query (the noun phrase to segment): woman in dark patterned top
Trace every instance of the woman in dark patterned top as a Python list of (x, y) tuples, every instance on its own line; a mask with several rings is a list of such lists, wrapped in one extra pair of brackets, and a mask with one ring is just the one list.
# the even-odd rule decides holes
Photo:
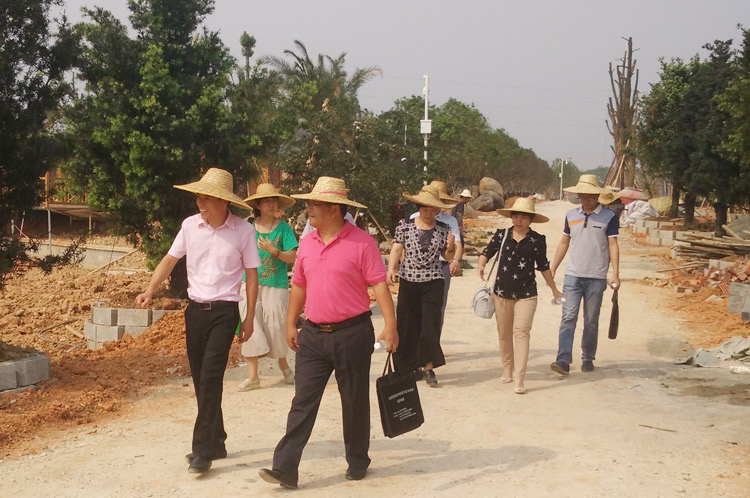
[(439, 198), (439, 189), (428, 184), (417, 195), (403, 194), (406, 199), (415, 203), (419, 209), (419, 215), (412, 220), (402, 219), (397, 226), (390, 256), (387, 280), (391, 284), (395, 283), (397, 265), (402, 260), (399, 273), (400, 282), (397, 309), (397, 328), (399, 332), (399, 347), (394, 356), (396, 371), (414, 371), (419, 380), (424, 375), (429, 386), (437, 387), (437, 380), (433, 369), (446, 363), (439, 341), (441, 316), (444, 287), (440, 255), (450, 262), (456, 249), (455, 238), (446, 224), (434, 219), (440, 210), (451, 207), (442, 203)]
[[(556, 300), (563, 297), (554, 283), (546, 253), (546, 237), (530, 229), (531, 222), (544, 223), (550, 220), (546, 217), (535, 213), (534, 203), (532, 199), (518, 198), (510, 209), (500, 209), (499, 213), (512, 219), (513, 225), (509, 230), (498, 229), (478, 259), (478, 268), (480, 278), (485, 279), (484, 270), (487, 263), (502, 247), (493, 293), (500, 349), (504, 369), (500, 381), (504, 383), (515, 382), (515, 393), (522, 394), (526, 392), (524, 381), (529, 352), (529, 341), (533, 318), (537, 305), (537, 291), (534, 269), (540, 271)], [(507, 237), (503, 245), (503, 238)]]

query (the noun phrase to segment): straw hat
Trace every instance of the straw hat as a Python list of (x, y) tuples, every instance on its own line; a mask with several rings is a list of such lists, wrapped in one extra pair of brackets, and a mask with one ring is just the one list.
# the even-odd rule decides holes
[(459, 197), (463, 197), (471, 199), (473, 199), (473, 197), (468, 189), (464, 189), (459, 195)]
[(451, 205), (458, 204), (459, 200), (451, 197), (447, 192), (447, 186), (445, 182), (437, 180), (432, 180), (429, 185), (436, 187), (439, 191), (439, 197), (441, 201), (446, 201), (450, 205), (446, 207), (451, 207)]
[(599, 195), (598, 202), (603, 205), (611, 204), (620, 198), (620, 193), (614, 190), (610, 187), (605, 187), (602, 193)]
[(348, 190), (343, 179), (325, 176), (320, 176), (317, 181), (311, 192), (307, 194), (292, 194), (291, 197), (295, 199), (308, 200), (313, 200), (335, 204), (343, 204), (354, 207), (366, 209), (366, 206), (355, 201), (348, 199), (347, 194)]
[(440, 209), (446, 209), (452, 207), (441, 202), (439, 189), (432, 185), (423, 186), (417, 195), (412, 195), (407, 192), (402, 193), (403, 197), (412, 202), (421, 206), (434, 207)]
[(265, 198), (278, 198), (279, 208), (282, 209), (289, 207), (295, 203), (294, 199), (286, 195), (279, 193), (275, 187), (269, 183), (260, 183), (257, 188), (255, 194), (246, 198), (245, 201), (254, 208), (257, 208), (259, 200)]
[(598, 178), (596, 175), (588, 174), (584, 174), (579, 177), (578, 183), (573, 187), (569, 187), (562, 189), (566, 192), (580, 194), (599, 194), (603, 192), (603, 188), (599, 187)]
[(210, 168), (199, 181), (181, 185), (174, 185), (175, 188), (197, 194), (201, 194), (225, 200), (236, 206), (248, 210), (252, 209), (241, 198), (233, 193), (233, 179), (232, 174), (225, 170), (217, 168)]
[(545, 223), (549, 221), (549, 218), (535, 212), (535, 204), (532, 199), (520, 197), (516, 199), (511, 208), (502, 209), (498, 209), (497, 212), (502, 215), (507, 217), (511, 217), (512, 212), (519, 212), (533, 215), (532, 216), (532, 222), (537, 223)]

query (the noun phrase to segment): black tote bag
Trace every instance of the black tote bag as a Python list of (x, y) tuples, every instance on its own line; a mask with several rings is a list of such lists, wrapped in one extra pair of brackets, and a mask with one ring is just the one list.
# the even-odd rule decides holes
[(424, 424), (424, 418), (416, 383), (413, 372), (403, 374), (395, 372), (392, 363), (392, 356), (389, 352), (382, 376), (375, 381), (382, 426), (385, 436), (392, 438), (413, 430)]

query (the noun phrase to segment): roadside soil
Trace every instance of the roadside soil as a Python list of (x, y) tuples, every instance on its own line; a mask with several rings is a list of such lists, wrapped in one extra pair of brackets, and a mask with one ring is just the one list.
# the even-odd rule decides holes
[[(748, 326), (726, 314), (726, 301), (704, 303), (701, 292), (677, 297), (661, 268), (679, 265), (667, 259), (667, 249), (638, 245), (630, 232), (623, 229), (620, 239), (621, 250), (620, 333), (615, 341), (605, 338), (610, 309), (608, 290), (601, 316), (599, 350), (595, 372), (581, 374), (577, 360), (568, 378), (560, 378), (548, 369), (556, 354), (560, 308), (549, 304), (551, 293), (539, 278), (539, 304), (535, 317), (525, 395), (514, 395), (511, 385), (499, 383), (501, 369), (494, 321), (477, 318), (470, 309), (471, 296), (481, 283), (474, 269), (468, 269), (451, 283), (442, 343), (448, 363), (437, 371), (440, 389), (419, 385), (426, 421), (419, 429), (395, 439), (385, 439), (379, 426), (374, 386), (371, 390), (371, 466), (367, 478), (357, 482), (345, 481), (339, 395), (334, 379), (328, 385), (314, 431), (300, 465), (300, 486), (308, 496), (445, 496), (468, 492), (478, 496), (622, 496), (746, 496), (750, 485), (750, 438), (747, 428), (750, 412), (750, 376), (732, 375), (726, 367), (705, 369), (672, 364), (696, 347), (712, 347), (735, 335), (748, 335)], [(53, 359), (53, 377), (40, 390), (0, 397), (0, 490), (3, 496), (50, 494), (61, 496), (171, 496), (227, 495), (247, 492), (272, 497), (282, 490), (259, 479), (257, 469), (270, 466), (274, 447), (282, 435), (294, 388), (284, 384), (274, 360), (260, 360), (262, 389), (241, 394), (235, 388), (247, 373), (236, 354), (226, 375), (223, 410), (228, 434), (229, 458), (215, 462), (211, 471), (198, 479), (187, 473), (183, 455), (189, 451), (195, 404), (185, 356), (181, 315), (166, 318), (145, 334), (98, 351), (80, 351), (38, 339), (36, 331), (72, 318), (83, 321), (90, 303), (101, 298), (131, 300), (149, 279), (146, 274), (86, 275), (58, 272), (49, 277), (29, 275), (11, 283), (0, 298), (4, 319), (23, 306), (22, 320), (2, 324), (0, 340), (48, 351)], [(560, 238), (563, 217), (570, 204), (558, 201), (537, 204), (537, 209), (552, 220), (533, 227), (547, 237), (550, 259)], [(508, 222), (499, 216), (468, 220), (467, 241), (481, 249), (495, 229)], [(76, 337), (57, 327), (42, 334), (74, 345)], [(380, 375), (386, 355), (373, 354), (372, 381)], [(374, 307), (376, 331), (382, 326), (382, 318)], [(475, 267), (476, 255), (466, 259)]]

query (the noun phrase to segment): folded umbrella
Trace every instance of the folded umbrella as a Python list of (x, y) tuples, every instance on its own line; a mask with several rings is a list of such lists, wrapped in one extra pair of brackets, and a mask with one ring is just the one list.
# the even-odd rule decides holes
[(609, 329), (608, 335), (609, 339), (614, 339), (617, 337), (619, 322), (618, 290), (614, 290), (612, 298), (612, 308)]

